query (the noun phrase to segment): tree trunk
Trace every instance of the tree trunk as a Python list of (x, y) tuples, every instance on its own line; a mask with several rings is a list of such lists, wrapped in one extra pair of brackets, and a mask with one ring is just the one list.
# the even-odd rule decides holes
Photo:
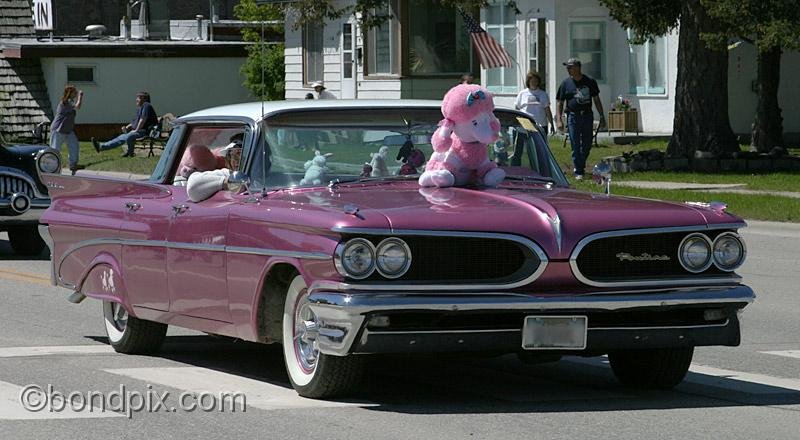
[(728, 111), (727, 73), (728, 67), (728, 54), (726, 50), (710, 50), (700, 38), (700, 32), (713, 31), (714, 23), (707, 15), (698, 0), (686, 0), (682, 5), (679, 34), (678, 62), (673, 133), (669, 142), (667, 151), (669, 155), (692, 157), (697, 150), (711, 153), (716, 156), (722, 153), (739, 151), (739, 146), (730, 125)]
[(781, 109), (778, 103), (778, 94), (780, 78), (780, 63), (782, 51), (779, 47), (773, 47), (765, 51), (758, 50), (758, 73), (757, 82), (758, 100), (752, 134), (751, 148), (759, 152), (768, 152), (774, 147), (783, 145), (782, 135), (783, 131)]

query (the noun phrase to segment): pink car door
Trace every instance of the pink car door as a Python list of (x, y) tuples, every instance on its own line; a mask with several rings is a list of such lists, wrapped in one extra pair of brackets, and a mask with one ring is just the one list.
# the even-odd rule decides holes
[(231, 203), (229, 191), (221, 191), (209, 199), (196, 203), (190, 201), (184, 189), (176, 186), (171, 208), (172, 212), (167, 239), (167, 268), (170, 304), (170, 311), (178, 314), (224, 322), (231, 322), (226, 279), (226, 254), (225, 250), (228, 222), (228, 214)]
[(122, 240), (122, 262), (124, 269), (125, 286), (131, 303), (136, 306), (162, 311), (168, 311), (170, 300), (167, 288), (166, 261), (167, 250), (166, 239), (171, 219), (173, 196), (151, 198), (128, 197), (122, 199), (125, 216), (119, 235)]

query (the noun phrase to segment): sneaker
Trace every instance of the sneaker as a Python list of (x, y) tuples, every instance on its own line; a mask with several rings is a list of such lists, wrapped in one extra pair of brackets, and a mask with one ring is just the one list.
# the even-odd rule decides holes
[(69, 167), (69, 168), (71, 172), (71, 175), (75, 175), (78, 170), (86, 169), (84, 165), (77, 164), (75, 165)]
[(127, 152), (123, 154), (122, 153), (121, 157), (133, 157), (135, 156), (134, 152)]
[(92, 136), (91, 141), (94, 148), (97, 153), (100, 153), (100, 147), (99, 143), (94, 136), (93, 138)]
[(585, 177), (581, 174), (577, 174), (576, 176), (575, 174), (575, 179), (578, 180), (583, 180), (584, 178)]

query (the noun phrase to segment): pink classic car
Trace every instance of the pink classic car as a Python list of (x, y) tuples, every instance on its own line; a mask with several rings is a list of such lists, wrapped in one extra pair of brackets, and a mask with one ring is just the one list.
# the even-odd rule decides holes
[[(551, 360), (563, 355), (606, 356), (623, 385), (667, 389), (684, 378), (696, 346), (737, 346), (740, 341), (739, 313), (755, 296), (734, 271), (744, 262), (746, 250), (737, 230), (746, 224), (719, 205), (670, 203), (572, 190), (551, 154), (545, 138), (527, 114), (498, 108), (495, 113), (502, 125), (500, 141), (486, 148), (508, 175), (498, 187), (421, 188), (417, 182), (423, 160), (431, 155), (431, 136), (441, 118), (439, 101), (337, 101), (256, 102), (208, 109), (180, 118), (150, 179), (143, 181), (45, 174), (53, 202), (41, 219), (40, 233), (52, 250), (52, 282), (73, 291), (68, 300), (77, 304), (86, 297), (102, 300), (109, 343), (120, 353), (156, 352), (169, 324), (261, 343), (281, 343), (291, 384), (303, 396), (319, 398), (339, 395), (353, 388), (363, 371), (365, 354), (445, 352), (517, 353), (525, 361)], [(191, 202), (184, 186), (176, 186), (178, 168), (187, 146), (224, 147), (235, 135), (244, 135), (241, 161), (224, 189), (201, 202)]]

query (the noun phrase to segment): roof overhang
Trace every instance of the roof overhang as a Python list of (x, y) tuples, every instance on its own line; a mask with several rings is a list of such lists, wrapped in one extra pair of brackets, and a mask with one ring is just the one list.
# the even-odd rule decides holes
[(115, 57), (119, 58), (160, 57), (207, 57), (211, 58), (220, 57), (247, 57), (246, 47), (252, 43), (237, 41), (135, 41), (113, 40), (47, 41), (39, 41), (35, 39), (0, 39), (0, 50), (4, 58), (39, 58), (62, 57)]

